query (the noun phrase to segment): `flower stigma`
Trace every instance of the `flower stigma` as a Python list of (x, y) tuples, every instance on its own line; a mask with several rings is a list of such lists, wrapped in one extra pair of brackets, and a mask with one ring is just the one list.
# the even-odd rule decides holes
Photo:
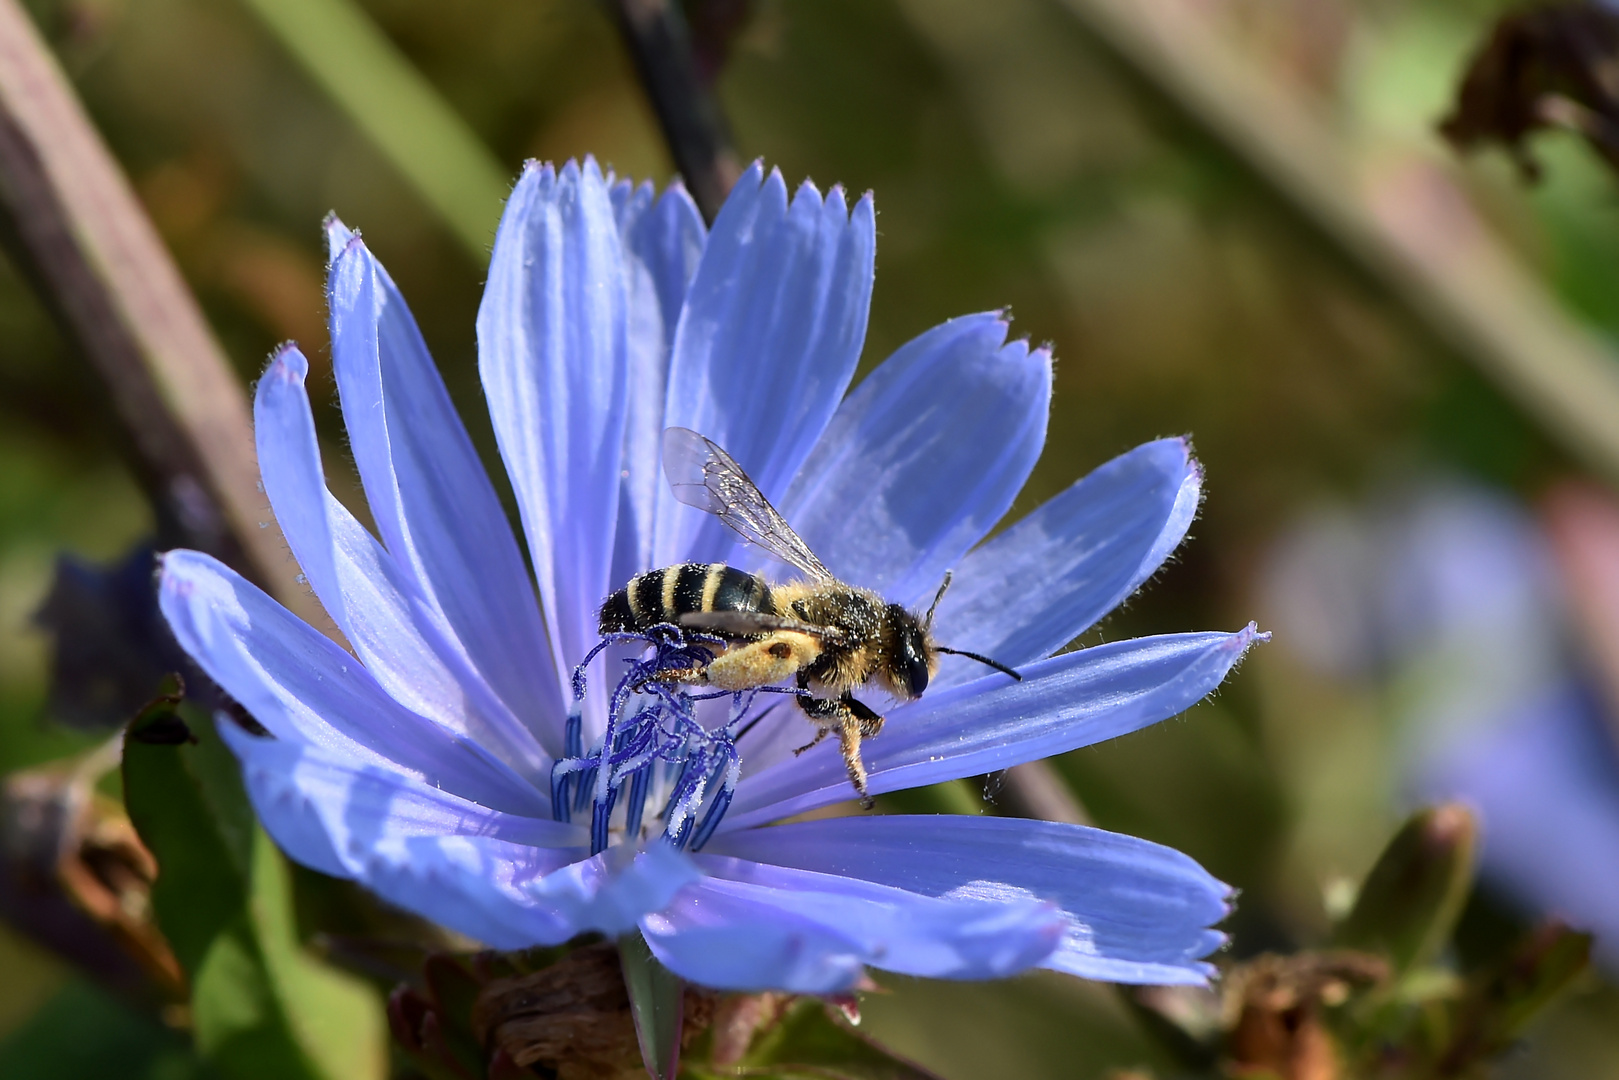
[[(761, 717), (749, 715), (758, 693), (798, 695), (804, 691), (780, 687), (693, 694), (672, 677), (705, 667), (728, 644), (724, 639), (663, 623), (642, 632), (607, 633), (572, 671), (572, 703), (565, 727), (565, 756), (554, 763), (551, 776), (553, 818), (566, 823), (589, 808), (592, 855), (606, 849), (614, 832), (633, 843), (641, 835), (648, 802), (663, 803), (655, 818), (663, 822), (663, 840), (678, 849), (699, 850), (712, 836), (729, 806), (742, 769), (736, 742)], [(642, 645), (644, 653), (624, 660), (627, 670), (618, 681), (607, 704), (607, 720), (601, 743), (587, 753), (583, 747), (583, 703), (588, 691), (586, 668), (610, 645)], [(699, 701), (731, 697), (728, 722), (710, 730), (695, 715)], [(624, 807), (616, 829), (612, 823), (622, 797)]]

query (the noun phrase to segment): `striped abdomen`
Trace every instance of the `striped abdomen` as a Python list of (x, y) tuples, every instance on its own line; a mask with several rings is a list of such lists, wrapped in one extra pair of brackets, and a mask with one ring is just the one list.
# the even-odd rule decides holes
[(682, 614), (711, 611), (745, 611), (774, 612), (769, 587), (761, 578), (721, 563), (685, 563), (642, 573), (607, 598), (600, 609), (599, 622), (601, 633), (643, 631), (662, 623), (677, 623)]

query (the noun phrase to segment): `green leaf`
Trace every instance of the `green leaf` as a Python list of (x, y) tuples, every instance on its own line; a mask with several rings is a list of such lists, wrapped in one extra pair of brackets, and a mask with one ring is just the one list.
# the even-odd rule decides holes
[(360, 1080), (385, 1074), (386, 1052), (380, 999), (365, 985), (316, 961), (301, 947), (293, 916), (289, 873), (284, 859), (254, 821), (235, 762), (206, 715), (191, 709), (184, 718), (196, 743), (146, 743), (133, 733), (126, 738), (123, 771), (125, 796), (131, 819), (160, 866), (152, 897), (154, 914), (192, 982), (192, 1015), (197, 1049), (229, 1080)]
[(1412, 970), (1433, 957), (1451, 935), (1472, 885), (1478, 825), (1469, 811), (1457, 803), (1423, 809), (1412, 816), (1390, 842), (1366, 878), (1354, 906), (1335, 932), (1334, 946), (1380, 953), (1390, 959), (1397, 975)]
[(678, 1070), (684, 1014), (684, 987), (682, 981), (654, 957), (639, 931), (619, 939), (620, 958), (643, 1062), (655, 1080), (672, 1080)]
[(294, 917), (290, 873), (285, 859), (262, 829), (254, 830), (254, 887), (251, 905), (255, 930), (271, 983), (286, 1011), (287, 1021), (299, 1045), (308, 1053), (321, 1075), (336, 1080), (358, 1080), (386, 1075), (387, 1045), (382, 999), (369, 985), (318, 960), (300, 942)]
[(935, 1074), (897, 1056), (873, 1040), (863, 1035), (821, 1000), (806, 998), (796, 1003), (777, 1024), (760, 1037), (740, 1064), (745, 1076), (777, 1078), (816, 1078), (820, 1080), (938, 1080)]
[(197, 740), (194, 745), (143, 742), (139, 733), (156, 718), (144, 711), (124, 741), (123, 774), (126, 807), (139, 834), (158, 861), (161, 871), (152, 891), (152, 903), (159, 924), (185, 970), (195, 977), (211, 945), (244, 912), (249, 883), (254, 822), (236, 765), (207, 718), (190, 712), (187, 725)]

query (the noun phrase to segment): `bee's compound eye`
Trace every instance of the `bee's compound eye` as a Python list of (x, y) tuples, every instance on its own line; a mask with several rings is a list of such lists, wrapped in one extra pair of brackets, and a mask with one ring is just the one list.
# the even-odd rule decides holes
[(904, 658), (902, 666), (908, 690), (912, 697), (920, 697), (929, 684), (929, 672), (927, 664), (918, 651), (907, 650), (908, 655)]
[(896, 688), (912, 698), (919, 697), (926, 690), (930, 678), (926, 632), (916, 618), (898, 604), (890, 604), (887, 611), (890, 631), (892, 677)]

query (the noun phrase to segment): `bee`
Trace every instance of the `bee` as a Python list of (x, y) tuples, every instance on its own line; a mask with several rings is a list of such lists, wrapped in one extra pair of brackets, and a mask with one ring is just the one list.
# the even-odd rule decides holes
[(812, 741), (794, 751), (800, 755), (835, 733), (852, 783), (865, 806), (871, 806), (860, 742), (880, 734), (885, 718), (852, 695), (856, 689), (872, 683), (902, 702), (919, 698), (937, 672), (940, 654), (961, 655), (1021, 680), (1017, 671), (980, 654), (940, 646), (930, 635), (934, 613), (951, 581), (948, 572), (928, 609), (920, 616), (872, 591), (840, 581), (822, 563), (727, 452), (694, 430), (671, 426), (663, 434), (663, 469), (677, 500), (716, 516), (748, 543), (756, 545), (803, 574), (805, 580), (773, 585), (762, 577), (722, 563), (684, 563), (641, 573), (603, 601), (599, 615), (600, 633), (641, 632), (669, 623), (717, 636), (726, 643), (708, 664), (663, 673), (662, 679), (738, 692), (796, 679), (798, 707), (818, 729)]

